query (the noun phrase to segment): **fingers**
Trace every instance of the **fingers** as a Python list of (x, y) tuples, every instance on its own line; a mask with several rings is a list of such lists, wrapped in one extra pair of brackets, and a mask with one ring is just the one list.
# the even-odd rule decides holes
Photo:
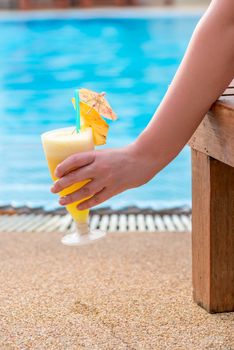
[(78, 153), (72, 155), (67, 158), (56, 167), (55, 172), (55, 177), (60, 178), (66, 174), (74, 170), (89, 164), (93, 162), (95, 159), (95, 151), (88, 151), (90, 152)]
[(93, 176), (94, 170), (93, 172), (92, 166), (88, 166), (78, 170), (70, 172), (70, 173), (62, 177), (54, 183), (52, 187), (51, 186), (51, 191), (52, 193), (56, 193), (60, 192), (64, 189), (74, 184), (84, 180), (91, 179)]
[(80, 210), (83, 210), (91, 208), (99, 204), (100, 204), (108, 199), (113, 196), (107, 188), (103, 188), (102, 190), (97, 193), (92, 197), (86, 200), (80, 204), (79, 204), (77, 208)]
[(90, 182), (78, 190), (64, 197), (61, 197), (59, 201), (60, 204), (63, 205), (67, 205), (80, 200), (90, 197), (94, 195), (102, 190), (102, 188), (96, 181), (92, 181)]

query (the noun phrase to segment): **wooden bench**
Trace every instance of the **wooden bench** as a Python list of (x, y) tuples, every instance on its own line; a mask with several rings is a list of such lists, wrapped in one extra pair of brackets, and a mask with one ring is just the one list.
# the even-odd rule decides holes
[(192, 226), (193, 294), (195, 302), (211, 313), (234, 311), (234, 79), (230, 86), (212, 107), (203, 120), (189, 142), (192, 150)]

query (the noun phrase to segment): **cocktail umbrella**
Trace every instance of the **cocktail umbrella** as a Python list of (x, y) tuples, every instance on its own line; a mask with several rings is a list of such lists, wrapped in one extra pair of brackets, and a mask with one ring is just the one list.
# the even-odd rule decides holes
[(105, 97), (106, 93), (104, 92), (98, 93), (84, 88), (80, 88), (82, 89), (79, 89), (79, 94), (80, 100), (87, 104), (88, 105), (95, 110), (106, 119), (115, 120), (118, 118), (110, 106)]

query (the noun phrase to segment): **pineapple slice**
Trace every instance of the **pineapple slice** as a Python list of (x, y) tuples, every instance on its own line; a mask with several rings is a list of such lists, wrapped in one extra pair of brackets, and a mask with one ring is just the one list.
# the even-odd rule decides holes
[[(87, 127), (91, 127), (93, 131), (94, 144), (97, 146), (105, 144), (109, 127), (109, 125), (105, 122), (101, 116), (97, 111), (86, 104), (84, 102), (80, 101), (80, 109), (81, 125), (81, 129)], [(75, 100), (73, 97), (72, 102), (75, 109)]]

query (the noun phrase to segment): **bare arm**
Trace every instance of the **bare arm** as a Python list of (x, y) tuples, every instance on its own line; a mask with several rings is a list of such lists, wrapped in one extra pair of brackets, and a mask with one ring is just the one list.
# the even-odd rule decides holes
[(186, 53), (169, 89), (159, 107), (148, 126), (135, 141), (134, 143), (124, 148), (96, 151), (73, 155), (60, 164), (57, 168), (56, 175), (61, 179), (52, 187), (52, 192), (58, 192), (74, 183), (88, 178), (93, 180), (76, 192), (60, 200), (60, 204), (64, 205), (90, 196), (94, 196), (86, 201), (78, 208), (83, 209), (94, 206), (127, 189), (139, 186), (147, 182), (173, 159), (180, 151), (190, 138), (212, 104), (222, 93), (234, 76), (234, 19), (233, 0), (213, 0), (209, 8), (195, 30)]
[(234, 76), (234, 4), (232, 0), (217, 0), (212, 2), (210, 7), (198, 25), (194, 32), (187, 51), (168, 91), (150, 123), (137, 140), (138, 150), (151, 157), (156, 160), (156, 173), (174, 158), (188, 141), (200, 123), (206, 113), (214, 101), (220, 96)]

